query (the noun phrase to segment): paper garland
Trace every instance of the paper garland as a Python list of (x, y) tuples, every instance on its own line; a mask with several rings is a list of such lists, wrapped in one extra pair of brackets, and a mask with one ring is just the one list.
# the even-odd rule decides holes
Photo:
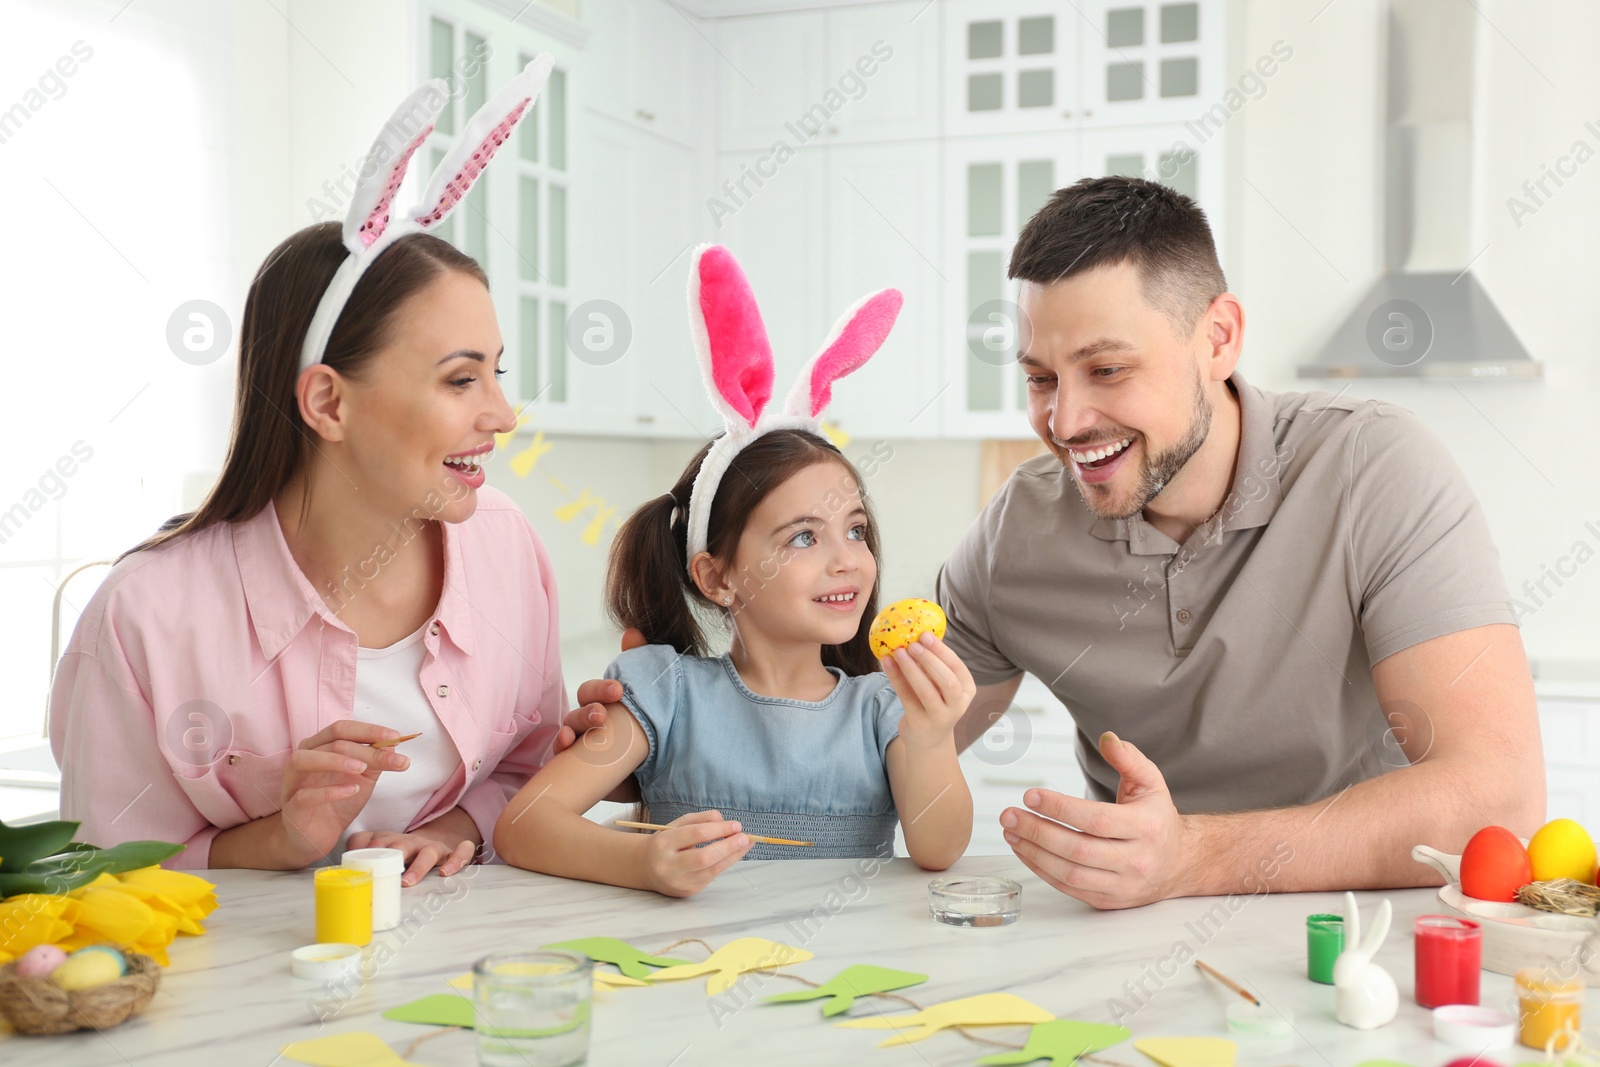
[(1014, 993), (990, 993), (940, 1003), (913, 1013), (853, 1019), (834, 1024), (838, 1028), (859, 1029), (893, 1029), (901, 1032), (879, 1043), (880, 1049), (922, 1040), (943, 1029), (960, 1026), (984, 1026), (1017, 1025), (1048, 1022), (1056, 1017)]
[(619, 939), (607, 937), (591, 937), (544, 945), (543, 949), (575, 952), (588, 957), (596, 963), (607, 963), (617, 966), (621, 973), (629, 978), (641, 980), (651, 977), (651, 969), (691, 965), (689, 961), (657, 956)]
[(1209, 1037), (1146, 1038), (1134, 1042), (1134, 1048), (1164, 1067), (1234, 1067), (1237, 1048), (1236, 1043), (1225, 1038)]
[(867, 965), (853, 965), (840, 972), (824, 984), (814, 989), (777, 994), (764, 998), (765, 1003), (779, 1003), (809, 1001), (826, 997), (831, 999), (822, 1007), (823, 1017), (831, 1017), (848, 1011), (857, 997), (899, 989), (920, 984), (929, 980), (927, 975)]
[(1100, 1051), (1130, 1039), (1131, 1033), (1126, 1027), (1058, 1019), (1033, 1025), (1023, 1050), (1015, 1052), (1005, 1052), (981, 1058), (977, 1062), (983, 1065), (1017, 1065), (1033, 1063), (1038, 1060), (1048, 1060), (1052, 1067), (1073, 1067), (1082, 1056)]
[(377, 1035), (369, 1032), (351, 1032), (286, 1045), (280, 1051), (282, 1056), (313, 1067), (402, 1067), (411, 1063), (403, 1059)]
[(735, 986), (740, 975), (752, 971), (765, 971), (814, 958), (812, 953), (803, 949), (761, 938), (748, 937), (737, 939), (714, 951), (706, 961), (669, 967), (656, 971), (652, 977), (656, 981), (668, 981), (709, 975), (706, 986), (707, 994), (714, 996)]

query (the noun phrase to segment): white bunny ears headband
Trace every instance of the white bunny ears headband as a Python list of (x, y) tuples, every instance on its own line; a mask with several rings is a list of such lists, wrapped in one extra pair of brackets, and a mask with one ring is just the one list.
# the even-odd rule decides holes
[(360, 277), (385, 249), (402, 236), (431, 230), (449, 216), (537, 98), (553, 66), (553, 56), (540, 54), (470, 118), (452, 150), (445, 156), (429, 180), (418, 207), (391, 221), (391, 205), (413, 156), (433, 130), (437, 116), (451, 98), (444, 80), (432, 79), (407, 96), (381, 130), (364, 162), (343, 227), (343, 241), (349, 252), (320, 301), (301, 348), (301, 372), (323, 360), (333, 328)]
[(821, 415), (831, 400), (831, 383), (861, 367), (883, 344), (903, 304), (901, 291), (887, 288), (862, 298), (838, 320), (819, 353), (804, 367), (779, 411), (768, 409), (775, 375), (771, 347), (747, 277), (730, 252), (720, 245), (701, 245), (693, 254), (688, 292), (691, 328), (696, 354), (711, 400), (724, 419), (726, 433), (716, 440), (703, 461), (692, 488), (687, 517), (687, 560), (706, 550), (711, 506), (721, 481), (735, 457), (754, 440), (776, 429), (802, 429), (821, 435)]

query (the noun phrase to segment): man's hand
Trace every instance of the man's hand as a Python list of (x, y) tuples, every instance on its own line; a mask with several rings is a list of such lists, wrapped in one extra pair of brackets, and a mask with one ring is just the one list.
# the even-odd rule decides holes
[[(623, 696), (622, 683), (611, 679), (590, 679), (580, 684), (576, 694), (579, 707), (566, 715), (553, 743), (552, 756), (573, 746), (579, 735), (606, 722), (606, 704), (620, 703)], [(630, 776), (605, 798), (609, 803), (637, 803), (640, 797), (636, 779)], [(641, 631), (630, 627), (623, 634), (621, 640), (622, 652), (648, 644)]]
[[(579, 707), (566, 715), (553, 743), (552, 754), (560, 753), (574, 744), (578, 736), (595, 726), (603, 725), (606, 720), (605, 704), (621, 702), (623, 694), (621, 683), (615, 680), (603, 679), (590, 679), (580, 684), (576, 696)], [(628, 628), (621, 637), (621, 651), (627, 651), (648, 644), (642, 632), (635, 628)]]
[(1032, 811), (1009, 807), (1000, 816), (1006, 839), (1020, 860), (1049, 885), (1098, 909), (1117, 909), (1137, 906), (1187, 893), (1183, 885), (1191, 872), (1190, 837), (1184, 817), (1177, 812), (1158, 767), (1133, 745), (1108, 732), (1100, 737), (1100, 753), (1120, 776), (1116, 804), (1100, 803), (1041, 789), (1028, 790), (1023, 800)]

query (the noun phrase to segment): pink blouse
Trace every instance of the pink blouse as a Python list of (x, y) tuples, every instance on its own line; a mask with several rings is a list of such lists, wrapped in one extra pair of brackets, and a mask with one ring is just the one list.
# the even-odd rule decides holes
[[(278, 811), (283, 770), (295, 745), (354, 711), (357, 636), (332, 613), (294, 562), (271, 504), (253, 519), (220, 525), (118, 562), (91, 599), (58, 666), (50, 701), (51, 746), (63, 772), (62, 817), (83, 822), (78, 838), (103, 846), (139, 838), (187, 844), (166, 866), (204, 869), (217, 832)], [(484, 487), (470, 520), (444, 525), (443, 591), (427, 632), (420, 685), (461, 756), (461, 768), (435, 790), (408, 831), (460, 805), (473, 819), (487, 843), (506, 801), (541, 767), (568, 704), (560, 672), (556, 584), (544, 546), (522, 513), (500, 492)], [(356, 597), (378, 563), (348, 568), (340, 595)]]

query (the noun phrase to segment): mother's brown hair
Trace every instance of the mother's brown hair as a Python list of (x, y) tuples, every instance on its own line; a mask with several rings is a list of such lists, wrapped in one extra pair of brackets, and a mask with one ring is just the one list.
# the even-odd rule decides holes
[[(296, 395), (302, 344), (321, 298), (347, 253), (337, 221), (305, 227), (279, 244), (259, 268), (248, 291), (241, 328), (235, 400), (229, 448), (220, 476), (197, 511), (169, 519), (157, 532), (129, 552), (152, 548), (219, 523), (246, 520), (258, 514), (303, 469), (315, 439), (301, 416)], [(403, 236), (377, 258), (359, 280), (333, 328), (322, 363), (345, 377), (358, 380), (374, 355), (389, 343), (397, 310), (412, 296), (449, 270), (471, 275), (487, 286), (487, 278), (476, 261), (431, 234)]]

